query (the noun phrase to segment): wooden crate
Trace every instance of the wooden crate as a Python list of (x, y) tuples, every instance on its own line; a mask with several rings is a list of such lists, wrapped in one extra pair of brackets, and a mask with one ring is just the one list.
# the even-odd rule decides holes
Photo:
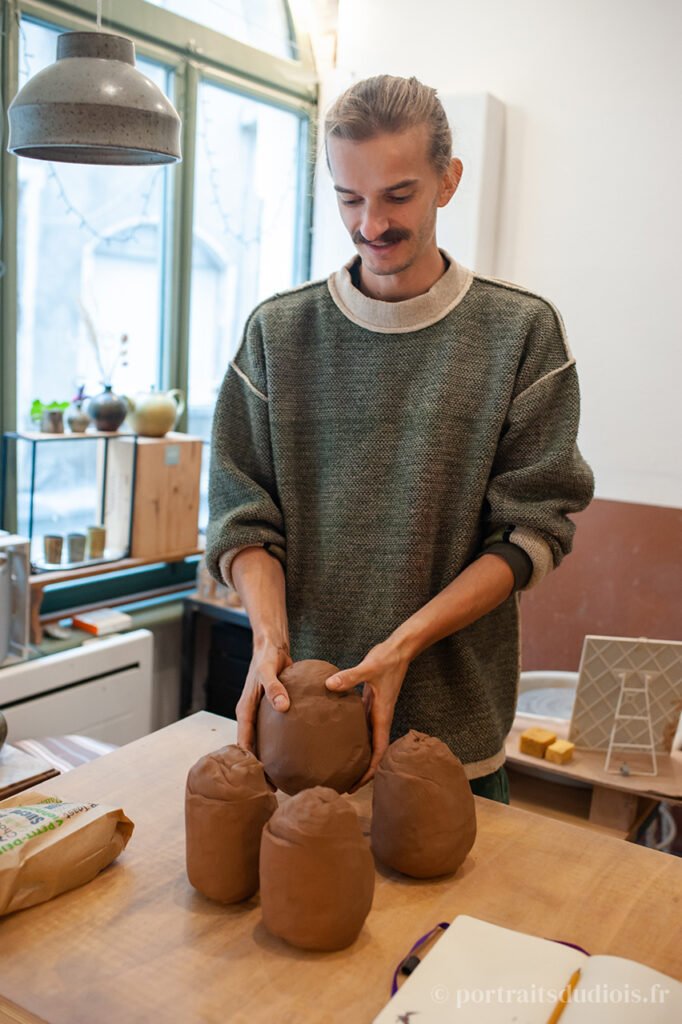
[[(130, 558), (162, 558), (197, 548), (201, 464), (203, 445), (201, 439), (172, 431), (161, 438), (137, 437), (137, 459), (133, 500), (133, 525)], [(107, 488), (107, 536), (111, 530), (128, 528), (125, 519), (125, 501), (117, 500), (128, 491), (130, 485), (128, 464), (117, 467), (110, 454)]]

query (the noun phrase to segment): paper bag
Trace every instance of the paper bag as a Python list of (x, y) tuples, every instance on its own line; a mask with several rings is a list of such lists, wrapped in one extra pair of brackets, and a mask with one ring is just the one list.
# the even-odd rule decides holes
[(122, 810), (92, 803), (70, 803), (42, 793), (31, 792), (11, 798), (0, 805), (0, 916), (50, 899), (56, 895), (87, 883), (118, 856), (126, 846), (134, 827)]

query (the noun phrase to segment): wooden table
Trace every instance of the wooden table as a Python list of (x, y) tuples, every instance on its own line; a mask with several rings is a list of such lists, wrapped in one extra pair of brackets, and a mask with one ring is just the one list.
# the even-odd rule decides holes
[[(262, 924), (258, 897), (230, 909), (207, 901), (190, 888), (184, 870), (183, 786), (188, 767), (201, 755), (235, 739), (235, 722), (202, 712), (51, 781), (49, 789), (66, 798), (95, 800), (124, 807), (137, 827), (123, 856), (89, 885), (0, 920), (0, 1021), (46, 1020), (55, 1024), (153, 1024), (320, 1022), (370, 1022), (388, 1000), (392, 970), (415, 940), (438, 922), (465, 913), (529, 933), (574, 942), (593, 952), (628, 956), (681, 979), (682, 862), (673, 857), (477, 798), (478, 838), (470, 856), (454, 878), (419, 883), (379, 869), (373, 907), (358, 940), (350, 949), (332, 954), (303, 953), (268, 935)], [(352, 798), (368, 829), (371, 786)]]

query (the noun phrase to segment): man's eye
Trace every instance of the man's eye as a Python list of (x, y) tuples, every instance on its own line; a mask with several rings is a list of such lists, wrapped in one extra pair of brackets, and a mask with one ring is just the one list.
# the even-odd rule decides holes
[(412, 195), (408, 195), (404, 196), (389, 196), (390, 201), (397, 203), (402, 203), (407, 201), (412, 198)]
[(351, 206), (356, 205), (360, 202), (360, 199), (356, 198), (352, 199), (342, 199), (341, 201), (343, 205)]

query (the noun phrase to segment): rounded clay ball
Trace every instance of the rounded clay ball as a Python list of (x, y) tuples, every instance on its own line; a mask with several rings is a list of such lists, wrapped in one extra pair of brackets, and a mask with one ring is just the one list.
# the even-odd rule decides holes
[(340, 793), (348, 792), (360, 779), (368, 768), (371, 757), (371, 747), (366, 717), (361, 697), (354, 690), (344, 694), (334, 693), (326, 688), (324, 681), (339, 670), (333, 664), (320, 660), (303, 660), (288, 667), (278, 676), (289, 694), (290, 706), (286, 712), (276, 711), (265, 697), (260, 702), (257, 721), (257, 753), (273, 783), (286, 794), (293, 795), (315, 786), (326, 786)]

